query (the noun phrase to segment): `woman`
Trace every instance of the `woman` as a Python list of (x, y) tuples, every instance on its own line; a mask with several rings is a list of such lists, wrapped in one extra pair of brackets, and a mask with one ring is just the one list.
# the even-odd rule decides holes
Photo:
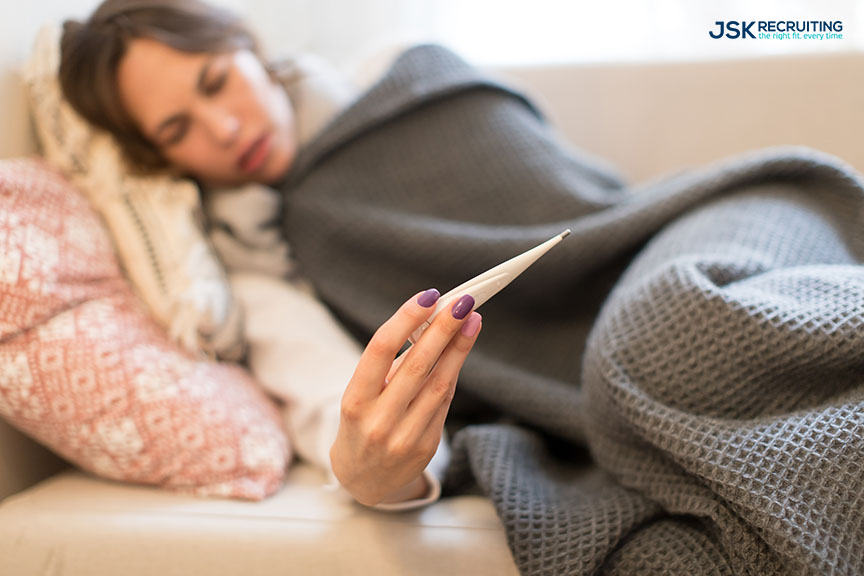
[[(105, 0), (85, 23), (66, 22), (59, 78), (66, 98), (89, 122), (112, 133), (135, 166), (153, 170), (169, 168), (199, 181), (205, 189), (234, 187), (251, 183), (273, 184), (287, 177), (301, 144), (312, 136), (303, 112), (315, 102), (295, 103), (290, 95), (297, 79), (288, 68), (276, 68), (265, 61), (252, 34), (231, 14), (195, 0), (170, 1)], [(370, 506), (435, 499), (440, 490), (433, 475), (423, 473), (439, 446), (445, 420), (461, 367), (478, 336), (482, 321), (469, 296), (455, 303), (450, 314), (440, 314), (425, 335), (405, 355), (395, 358), (410, 334), (428, 318), (440, 294), (432, 288), (410, 298), (378, 329), (359, 359), (342, 397), (340, 423), (329, 453), (332, 472), (357, 501)], [(313, 445), (331, 432), (318, 428)], [(286, 401), (303, 403), (303, 393)], [(328, 367), (321, 366), (322, 379)], [(248, 333), (249, 341), (259, 337)]]

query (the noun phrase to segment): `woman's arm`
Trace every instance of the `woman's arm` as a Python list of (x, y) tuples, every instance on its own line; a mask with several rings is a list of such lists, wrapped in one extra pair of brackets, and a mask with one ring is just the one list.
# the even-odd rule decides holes
[[(317, 297), (309, 284), (301, 280), (288, 282), (260, 273), (238, 272), (229, 275), (233, 292), (245, 310), (245, 337), (248, 343), (248, 360), (250, 369), (265, 389), (274, 396), (284, 401), (283, 411), (286, 427), (294, 450), (305, 460), (329, 472), (332, 483), (339, 483), (331, 468), (331, 449), (337, 438), (341, 420), (340, 405), (348, 382), (352, 379), (364, 352), (362, 346), (348, 334)], [(383, 499), (376, 508), (394, 510), (418, 507), (436, 501), (440, 494), (440, 483), (449, 460), (449, 452), (446, 439), (442, 438), (434, 457), (409, 487), (397, 487)], [(398, 361), (389, 363), (394, 372), (405, 357), (404, 353)]]

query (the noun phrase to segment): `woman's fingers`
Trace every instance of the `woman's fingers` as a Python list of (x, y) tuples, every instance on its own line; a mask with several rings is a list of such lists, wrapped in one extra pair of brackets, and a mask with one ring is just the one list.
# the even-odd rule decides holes
[(384, 382), (396, 356), (413, 331), (423, 324), (432, 312), (440, 294), (434, 288), (416, 294), (402, 305), (393, 316), (380, 326), (368, 343), (359, 361), (354, 374), (346, 389), (346, 393), (357, 399), (377, 398), (383, 388)]
[(449, 310), (442, 310), (423, 334), (407, 353), (387, 387), (381, 394), (382, 408), (394, 416), (402, 414), (424, 385), (428, 376), (438, 362), (443, 352), (460, 330), (474, 305), (474, 299), (469, 295), (465, 295), (453, 304)]
[(392, 379), (399, 367), (406, 357), (411, 348), (410, 347), (397, 357), (396, 359), (392, 364), (385, 379), (385, 385), (389, 383)]
[(403, 422), (411, 429), (407, 436), (413, 439), (418, 439), (425, 434), (427, 429), (437, 428), (439, 433), (443, 426), (462, 366), (478, 337), (482, 326), (482, 316), (476, 311), (465, 322), (463, 328), (443, 351), (437, 364), (427, 378), (425, 384), (408, 407)]

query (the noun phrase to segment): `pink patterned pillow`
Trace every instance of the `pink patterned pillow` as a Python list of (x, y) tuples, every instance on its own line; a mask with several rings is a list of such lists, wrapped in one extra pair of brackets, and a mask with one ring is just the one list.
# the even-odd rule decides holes
[(84, 197), (58, 174), (37, 159), (0, 160), (0, 416), (79, 467), (105, 478), (154, 485), (195, 494), (260, 500), (280, 488), (290, 455), (278, 408), (240, 367), (196, 359), (172, 344), (146, 313), (120, 270), (108, 233)]

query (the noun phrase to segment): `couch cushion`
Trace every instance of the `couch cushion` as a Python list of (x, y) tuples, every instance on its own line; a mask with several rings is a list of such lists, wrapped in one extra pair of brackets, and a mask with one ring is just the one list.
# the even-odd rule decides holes
[(94, 478), (80, 471), (64, 472), (0, 504), (0, 558), (4, 558), (10, 574), (25, 576), (41, 574), (62, 566), (64, 576), (93, 576), (153, 574), (175, 575), (204, 574), (211, 576), (246, 573), (261, 576), (293, 574), (338, 575), (348, 574), (405, 575), (518, 574), (506, 544), (505, 534), (489, 500), (474, 495), (445, 499), (427, 508), (405, 513), (383, 513), (368, 509), (322, 487), (324, 473), (303, 463), (291, 468), (284, 489), (263, 502), (197, 499), (145, 487), (131, 486)]
[(175, 346), (146, 313), (122, 273), (106, 230), (85, 199), (60, 175), (37, 160), (1, 160), (0, 165), (0, 417), (80, 467), (105, 477), (209, 495), (261, 499), (280, 487), (289, 453), (278, 409), (245, 371), (236, 366), (200, 360)]

